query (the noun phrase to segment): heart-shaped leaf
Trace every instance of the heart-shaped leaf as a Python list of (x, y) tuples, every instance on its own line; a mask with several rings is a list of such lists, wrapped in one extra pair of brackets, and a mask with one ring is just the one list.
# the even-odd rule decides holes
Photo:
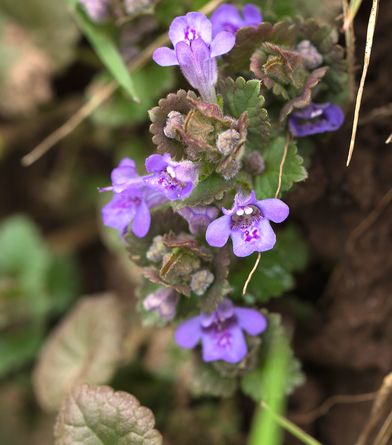
[(57, 419), (54, 432), (55, 438), (55, 445), (162, 445), (162, 436), (154, 427), (155, 421), (153, 413), (147, 408), (140, 405), (139, 401), (133, 396), (120, 390), (116, 392), (108, 386), (95, 387), (87, 385), (76, 386), (64, 401)]

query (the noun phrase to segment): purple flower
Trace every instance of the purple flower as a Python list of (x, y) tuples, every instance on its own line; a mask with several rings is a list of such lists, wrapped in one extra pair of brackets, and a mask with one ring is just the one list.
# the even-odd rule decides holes
[(230, 33), (224, 31), (219, 33), (212, 39), (212, 25), (208, 18), (199, 12), (191, 12), (183, 16), (177, 17), (172, 22), (169, 31), (169, 37), (173, 45), (174, 49), (163, 47), (156, 49), (153, 55), (153, 59), (158, 65), (165, 66), (179, 65), (185, 77), (193, 88), (198, 89), (203, 99), (209, 102), (216, 102), (215, 86), (217, 79), (217, 66), (215, 58), (230, 51), (233, 47), (235, 43), (235, 37)]
[(112, 186), (98, 189), (101, 191), (112, 191), (116, 193), (120, 193), (132, 186), (138, 186), (143, 184), (143, 178), (138, 175), (137, 172), (135, 163), (132, 159), (128, 158), (122, 159), (117, 167), (113, 169), (111, 174)]
[(203, 313), (180, 324), (177, 329), (175, 335), (176, 342), (181, 348), (192, 349), (201, 341), (202, 347), (203, 360), (206, 362), (218, 360), (223, 360), (230, 363), (239, 363), (246, 355), (248, 350), (245, 337), (243, 331), (252, 336), (258, 335), (266, 329), (267, 325), (266, 318), (259, 312), (253, 309), (235, 307), (229, 299), (225, 299), (212, 314)]
[(212, 221), (217, 217), (218, 213), (218, 209), (212, 206), (205, 207), (201, 206), (197, 206), (193, 207), (185, 207), (177, 211), (189, 224), (189, 229), (192, 234), (197, 235), (203, 233), (211, 221)]
[(109, 0), (79, 0), (81, 5), (82, 5), (88, 15), (93, 21), (98, 22), (103, 22), (108, 19), (109, 13)]
[(342, 109), (337, 105), (328, 103), (320, 104), (313, 103), (304, 108), (294, 112), (290, 115), (288, 123), (291, 134), (296, 137), (302, 137), (327, 132), (335, 131), (340, 128), (344, 120), (344, 115)]
[(176, 313), (176, 307), (178, 300), (178, 295), (174, 289), (162, 287), (147, 296), (143, 302), (143, 306), (145, 310), (150, 311), (154, 311), (158, 313), (160, 317), (167, 321), (171, 321), (174, 317)]
[(253, 190), (249, 197), (245, 197), (241, 194), (237, 193), (233, 207), (230, 211), (222, 208), (224, 215), (210, 223), (206, 232), (206, 239), (209, 245), (216, 247), (223, 247), (227, 242), (230, 235), (233, 243), (233, 251), (236, 256), (241, 257), (248, 256), (256, 251), (259, 252), (270, 250), (274, 247), (276, 240), (276, 236), (270, 224), (270, 220), (276, 223), (280, 223), (286, 219), (289, 213), (289, 208), (284, 202), (278, 199), (266, 199), (259, 201), (256, 200), (255, 194)]
[(262, 17), (259, 8), (252, 4), (246, 4), (242, 10), (242, 16), (238, 9), (234, 6), (229, 4), (223, 4), (211, 15), (212, 29), (213, 37), (222, 31), (226, 31), (235, 34), (238, 29), (245, 26), (258, 26), (262, 21)]
[(123, 237), (126, 233), (131, 223), (132, 225), (132, 231), (138, 237), (144, 237), (148, 232), (151, 223), (150, 208), (163, 203), (167, 199), (157, 190), (150, 187), (144, 182), (143, 178), (138, 176), (134, 161), (126, 157), (120, 162), (119, 166), (112, 171), (112, 186), (106, 187), (99, 190), (102, 191), (113, 191), (114, 195), (111, 201), (102, 208), (102, 216), (104, 225), (117, 229)]
[(189, 196), (198, 180), (198, 169), (196, 165), (190, 161), (185, 161), (177, 162), (172, 160), (170, 154), (166, 153), (162, 155), (155, 154), (148, 157), (145, 163), (147, 171), (153, 174), (144, 178), (145, 182), (151, 186), (156, 188), (162, 192), (169, 200), (174, 200), (183, 199)]

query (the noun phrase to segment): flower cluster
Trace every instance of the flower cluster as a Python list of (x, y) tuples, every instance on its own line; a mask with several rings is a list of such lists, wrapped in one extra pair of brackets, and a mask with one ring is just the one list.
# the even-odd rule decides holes
[[(336, 130), (343, 124), (343, 111), (333, 100), (341, 94), (339, 81), (343, 68), (334, 32), (316, 23), (290, 21), (273, 24), (263, 22), (261, 11), (249, 3), (240, 10), (233, 5), (223, 4), (209, 18), (196, 11), (174, 19), (168, 32), (173, 48), (163, 47), (154, 50), (153, 61), (162, 66), (178, 65), (194, 91), (179, 90), (160, 100), (150, 112), (152, 140), (158, 152), (145, 158), (145, 175), (139, 177), (134, 161), (126, 157), (112, 172), (112, 185), (100, 190), (113, 192), (112, 200), (102, 208), (103, 223), (119, 231), (133, 260), (139, 265), (148, 284), (138, 290), (141, 314), (152, 313), (164, 323), (176, 323), (175, 340), (180, 347), (193, 350), (200, 342), (204, 362), (223, 361), (233, 365), (241, 362), (238, 369), (247, 367), (253, 346), (261, 347), (257, 339), (268, 327), (267, 317), (258, 308), (245, 308), (230, 301), (241, 298), (236, 294), (238, 287), (231, 278), (232, 271), (245, 279), (249, 271), (242, 258), (279, 248), (280, 235), (275, 233), (275, 224), (283, 223), (289, 216), (289, 206), (278, 197), (306, 175), (302, 159), (296, 150), (295, 139)], [(284, 149), (281, 141), (290, 140)], [(240, 71), (243, 77), (235, 77)]]
[(151, 221), (150, 209), (158, 206), (168, 200), (182, 199), (190, 194), (197, 181), (197, 166), (188, 161), (180, 162), (172, 161), (170, 154), (163, 155), (152, 155), (146, 159), (146, 170), (152, 174), (141, 177), (137, 174), (135, 163), (132, 159), (126, 158), (121, 161), (118, 167), (112, 171), (112, 186), (101, 188), (101, 192), (110, 191), (114, 193), (112, 200), (102, 209), (103, 221), (106, 226), (117, 229), (124, 236), (130, 226), (133, 233), (138, 237), (145, 237), (149, 230)]

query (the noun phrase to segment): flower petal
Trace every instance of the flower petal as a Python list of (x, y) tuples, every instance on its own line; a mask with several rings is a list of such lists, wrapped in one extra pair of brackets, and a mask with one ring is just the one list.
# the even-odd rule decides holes
[(265, 330), (267, 326), (267, 321), (265, 317), (258, 311), (253, 309), (244, 308), (238, 307), (240, 308), (235, 308), (235, 312), (237, 319), (238, 325), (250, 335), (255, 336), (259, 334)]
[(242, 21), (238, 9), (234, 6), (230, 4), (223, 4), (217, 8), (211, 16), (211, 20), (213, 29), (213, 35), (215, 35), (219, 32), (223, 30), (227, 31), (231, 29), (234, 33), (241, 25)]
[(102, 217), (104, 225), (113, 228), (117, 229), (121, 235), (125, 232), (133, 218), (135, 214), (135, 207), (133, 203), (130, 199), (130, 194), (126, 191), (122, 193), (115, 194), (109, 203), (105, 205), (102, 209)]
[(232, 325), (231, 327), (223, 331), (217, 331), (213, 330), (203, 333), (202, 338), (202, 347), (203, 361), (208, 362), (218, 360), (223, 360), (229, 363), (239, 363), (246, 355), (248, 350), (244, 335), (241, 329), (236, 325)]
[(213, 58), (227, 53), (234, 47), (235, 43), (235, 38), (234, 34), (225, 31), (221, 31), (215, 37), (211, 44), (211, 57)]
[(276, 236), (267, 218), (262, 218), (257, 224), (245, 230), (236, 230), (231, 232), (231, 236), (233, 243), (233, 251), (236, 256), (241, 257), (248, 256), (254, 252), (261, 252), (269, 250), (273, 248), (276, 242)]
[(164, 157), (163, 155), (158, 154), (154, 154), (150, 156), (145, 160), (145, 166), (147, 171), (150, 172), (159, 172), (163, 170), (167, 167), (168, 163)]
[(187, 21), (185, 16), (179, 16), (181, 17), (176, 17), (172, 22), (170, 26), (168, 34), (171, 41), (174, 47), (179, 41), (184, 41), (185, 37), (185, 35), (188, 25)]
[(257, 202), (257, 205), (261, 210), (264, 217), (276, 223), (280, 223), (284, 221), (288, 217), (289, 213), (289, 206), (279, 199), (270, 198), (272, 199), (265, 199)]
[(178, 65), (179, 63), (177, 59), (176, 53), (174, 50), (167, 47), (160, 47), (154, 51), (152, 58), (158, 65), (163, 66), (169, 66)]
[(142, 200), (139, 206), (137, 207), (135, 215), (132, 226), (132, 231), (137, 237), (142, 238), (147, 235), (151, 224), (151, 218), (150, 211), (146, 203)]
[(204, 14), (197, 12), (191, 12), (186, 14), (186, 18), (188, 26), (194, 29), (199, 37), (207, 44), (211, 44), (212, 32), (212, 26), (210, 21)]
[(223, 247), (227, 242), (231, 232), (230, 221), (231, 221), (231, 217), (227, 215), (224, 215), (209, 224), (207, 228), (206, 235), (206, 239), (209, 245), (215, 247)]
[(242, 11), (244, 19), (244, 25), (251, 26), (256, 26), (262, 22), (262, 16), (260, 12), (259, 8), (252, 4), (247, 4), (243, 7)]
[(201, 339), (202, 333), (200, 322), (200, 316), (197, 316), (185, 321), (178, 326), (175, 333), (175, 340), (178, 345), (183, 348), (190, 349), (194, 348)]

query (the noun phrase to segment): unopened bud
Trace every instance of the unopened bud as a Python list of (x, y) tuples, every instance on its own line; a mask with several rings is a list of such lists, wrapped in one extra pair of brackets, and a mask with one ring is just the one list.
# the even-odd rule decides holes
[(210, 271), (206, 270), (201, 270), (192, 275), (191, 281), (190, 285), (192, 290), (196, 295), (201, 296), (205, 293), (209, 286), (213, 283), (214, 279), (214, 276)]
[(296, 49), (298, 53), (300, 53), (304, 60), (304, 65), (307, 69), (312, 70), (318, 67), (323, 63), (323, 59), (322, 55), (318, 52), (317, 48), (308, 40), (303, 40), (297, 45)]
[(184, 124), (184, 117), (180, 112), (176, 111), (171, 111), (168, 115), (167, 117), (166, 124), (163, 131), (165, 135), (169, 138), (174, 139), (178, 139), (178, 134), (177, 129), (182, 127)]
[(245, 170), (249, 173), (254, 176), (260, 175), (265, 169), (265, 163), (263, 158), (261, 154), (260, 153), (256, 151), (252, 151), (244, 158), (243, 165)]
[(240, 140), (240, 136), (239, 132), (233, 129), (229, 129), (219, 134), (217, 139), (216, 146), (219, 152), (226, 156), (230, 154), (235, 148), (238, 144)]
[(163, 242), (163, 238), (161, 235), (157, 235), (159, 236), (154, 237), (151, 245), (146, 254), (147, 259), (153, 262), (157, 263), (161, 261), (163, 259), (164, 255), (168, 253), (168, 249), (166, 247)]

